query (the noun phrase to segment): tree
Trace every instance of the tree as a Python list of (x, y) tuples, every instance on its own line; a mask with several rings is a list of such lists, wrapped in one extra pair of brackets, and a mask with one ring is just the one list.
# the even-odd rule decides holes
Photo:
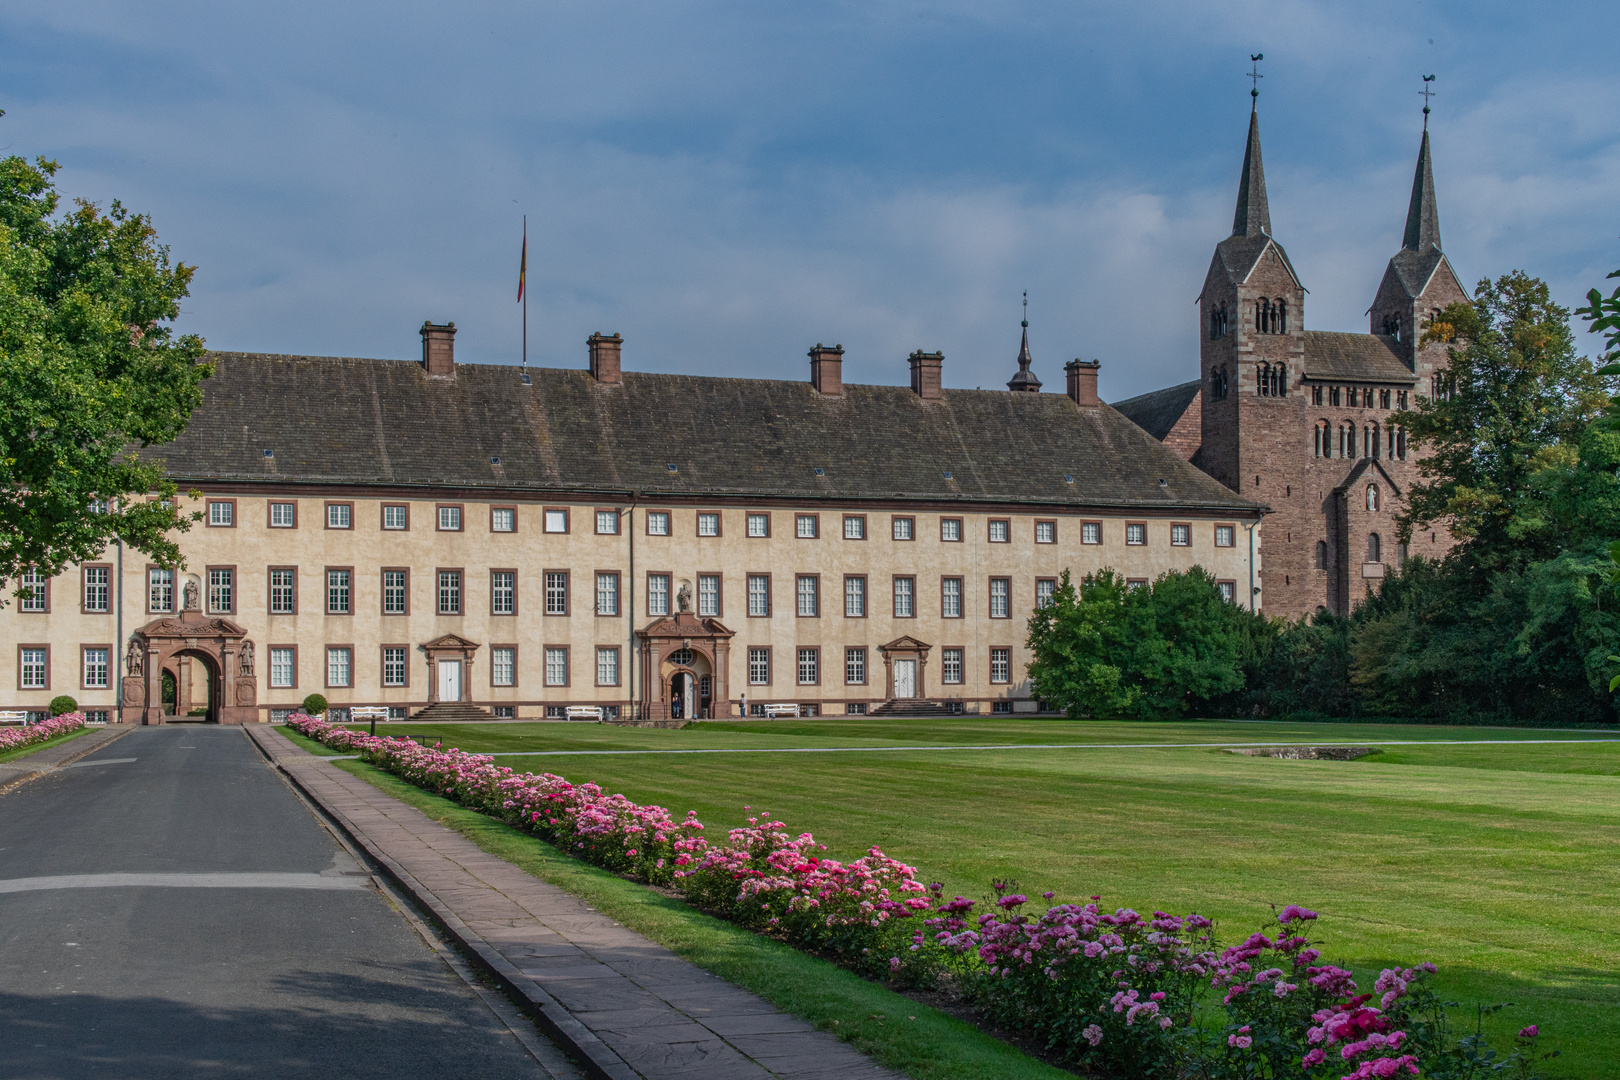
[(1541, 508), (1545, 493), (1536, 482), (1548, 470), (1572, 466), (1586, 426), (1607, 406), (1606, 378), (1575, 351), (1567, 310), (1552, 302), (1547, 285), (1518, 271), (1478, 285), (1473, 303), (1450, 305), (1433, 323), (1423, 339), (1451, 342), (1441, 392), (1424, 399), (1398, 419), (1425, 452), (1416, 466), (1425, 479), (1411, 485), (1400, 521), (1401, 537), (1442, 522), (1461, 542), (1454, 556), (1470, 570), (1487, 572), (1554, 557), (1568, 539)]
[(194, 269), (172, 261), (146, 216), (130, 213), (116, 200), (106, 212), (83, 200), (59, 217), (55, 161), (0, 158), (0, 586), (31, 568), (49, 576), (76, 562), (97, 558), (115, 538), (169, 567), (184, 565), (172, 532), (186, 530), (196, 515), (180, 515), (173, 506), (174, 484), (163, 476), (162, 463), (140, 458), (137, 449), (177, 438), (201, 400), (201, 380), (211, 373), (197, 335), (176, 335), (173, 326)]

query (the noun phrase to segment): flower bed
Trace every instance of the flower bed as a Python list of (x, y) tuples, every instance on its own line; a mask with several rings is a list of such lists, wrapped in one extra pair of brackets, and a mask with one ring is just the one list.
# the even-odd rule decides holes
[(0, 728), (0, 754), (27, 746), (45, 742), (58, 736), (78, 730), (86, 726), (83, 712), (71, 712), (52, 717), (38, 724), (21, 727)]
[(1499, 1059), (1477, 1033), (1458, 1040), (1450, 1031), (1444, 1004), (1426, 984), (1434, 965), (1385, 969), (1369, 994), (1360, 994), (1352, 972), (1327, 963), (1300, 931), (1318, 915), (1293, 904), (1282, 910), (1275, 925), (1222, 950), (1207, 917), (1102, 910), (1099, 904), (1049, 904), (1041, 914), (1025, 914), (1029, 898), (1000, 881), (988, 909), (919, 880), (916, 870), (873, 849), (848, 864), (828, 858), (809, 832), (791, 836), (782, 822), (749, 816), (744, 826), (712, 840), (694, 811), (683, 817), (550, 774), (518, 773), (478, 754), (357, 733), (296, 713), (287, 726), (334, 749), (349, 751), (410, 783), (539, 836), (587, 862), (676, 890), (704, 910), (872, 975), (915, 987), (950, 983), (993, 1024), (1036, 1036), (1064, 1059), (1109, 1076), (1227, 1080), (1293, 1077), (1353, 1080), (1407, 1076), (1460, 1080), (1496, 1073), (1532, 1077), (1539, 1035), (1534, 1025), (1522, 1030), (1517, 1048)]

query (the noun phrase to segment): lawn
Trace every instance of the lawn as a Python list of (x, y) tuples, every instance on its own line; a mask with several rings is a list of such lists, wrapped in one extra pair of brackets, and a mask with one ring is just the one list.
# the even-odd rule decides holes
[[(1564, 1054), (1551, 1071), (1563, 1077), (1605, 1076), (1620, 1057), (1620, 937), (1614, 930), (1613, 899), (1620, 891), (1620, 744), (1612, 733), (1373, 725), (1124, 724), (976, 719), (924, 721), (821, 720), (702, 725), (679, 732), (555, 724), (396, 729), (474, 750), (546, 753), (499, 759), (514, 768), (557, 772), (726, 826), (739, 822), (746, 804), (819, 836), (837, 855), (852, 856), (873, 843), (965, 896), (983, 896), (992, 877), (1013, 877), (1030, 893), (1054, 888), (1062, 899), (1100, 894), (1107, 904), (1199, 912), (1218, 919), (1226, 939), (1240, 937), (1269, 917), (1269, 904), (1300, 903), (1320, 911), (1324, 953), (1360, 969), (1429, 958), (1441, 966), (1442, 990), (1463, 1003), (1516, 1002), (1487, 1025), (1499, 1037), (1533, 1021)], [(1389, 748), (1353, 763), (1237, 757), (1212, 747), (1112, 748), (1107, 743), (1358, 743)], [(626, 750), (855, 748), (837, 753), (646, 754)], [(1059, 749), (879, 751), (878, 746), (960, 746), (1049, 744)]]
[(43, 750), (78, 738), (96, 729), (82, 727), (77, 730), (56, 736), (43, 742), (16, 748), (8, 751), (0, 752), (0, 763), (9, 763)]

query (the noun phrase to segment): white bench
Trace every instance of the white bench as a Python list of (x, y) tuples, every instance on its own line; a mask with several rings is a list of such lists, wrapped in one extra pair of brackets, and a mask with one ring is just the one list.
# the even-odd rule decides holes
[(389, 708), (380, 706), (362, 706), (349, 708), (349, 718), (351, 723), (370, 722), (373, 735), (376, 721), (388, 721), (390, 717)]
[(762, 706), (764, 716), (768, 718), (793, 717), (799, 717), (799, 706), (791, 703), (778, 703), (776, 704), (766, 704)]
[(566, 708), (566, 719), (571, 720), (590, 720), (601, 721), (603, 717), (603, 708), (598, 706), (572, 705)]
[(27, 726), (29, 712), (13, 710), (0, 710), (0, 725), (12, 725)]

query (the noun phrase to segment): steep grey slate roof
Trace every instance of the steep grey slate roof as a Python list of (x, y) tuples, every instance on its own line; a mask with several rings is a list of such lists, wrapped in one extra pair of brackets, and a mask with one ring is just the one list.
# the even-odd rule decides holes
[(148, 450), (180, 484), (259, 481), (582, 494), (640, 492), (645, 496), (784, 496), (799, 499), (893, 499), (1033, 502), (1072, 506), (1211, 509), (1248, 515), (1259, 508), (1191, 466), (1108, 406), (1087, 410), (1056, 394), (946, 390), (942, 401), (924, 401), (906, 387), (846, 384), (844, 398), (822, 398), (803, 382), (626, 372), (622, 386), (599, 386), (586, 370), (531, 369), (532, 385), (523, 385), (517, 366), (460, 364), (453, 378), (430, 378), (417, 362), (214, 352), (215, 375), (204, 383), (205, 402), (178, 441)]
[(1414, 384), (1418, 379), (1394, 351), (1392, 339), (1379, 335), (1307, 330), (1304, 335), (1304, 374), (1310, 378), (1337, 379), (1366, 382), (1395, 382)]
[(1131, 420), (1157, 440), (1163, 441), (1197, 396), (1201, 385), (1198, 379), (1111, 404), (1113, 408)]

